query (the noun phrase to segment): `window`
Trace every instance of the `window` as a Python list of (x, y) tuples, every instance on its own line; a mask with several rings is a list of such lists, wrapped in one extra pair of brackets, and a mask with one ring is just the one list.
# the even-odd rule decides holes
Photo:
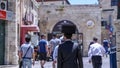
[(107, 21), (101, 21), (101, 26), (104, 26), (102, 27), (107, 26)]

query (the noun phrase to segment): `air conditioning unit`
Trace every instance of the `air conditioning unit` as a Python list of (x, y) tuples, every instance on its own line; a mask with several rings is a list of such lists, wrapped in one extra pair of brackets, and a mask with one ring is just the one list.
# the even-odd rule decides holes
[(2, 10), (6, 11), (7, 9), (7, 1), (0, 1), (0, 10)]

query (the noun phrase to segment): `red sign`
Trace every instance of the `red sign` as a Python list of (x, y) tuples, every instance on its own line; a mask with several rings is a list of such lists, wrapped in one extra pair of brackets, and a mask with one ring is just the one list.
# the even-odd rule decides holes
[(0, 19), (2, 19), (6, 20), (6, 11), (0, 10)]

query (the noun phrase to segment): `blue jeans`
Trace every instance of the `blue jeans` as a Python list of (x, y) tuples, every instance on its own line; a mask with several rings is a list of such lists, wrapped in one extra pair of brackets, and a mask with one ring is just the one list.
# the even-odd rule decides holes
[(30, 59), (23, 59), (23, 68), (32, 68), (32, 60)]

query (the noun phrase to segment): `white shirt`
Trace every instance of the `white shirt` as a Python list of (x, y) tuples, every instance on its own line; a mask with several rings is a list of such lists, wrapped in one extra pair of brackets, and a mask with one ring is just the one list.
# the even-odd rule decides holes
[(54, 50), (53, 55), (53, 60), (56, 61), (57, 61), (58, 51), (58, 49), (59, 45), (57, 45)]
[(88, 52), (89, 59), (90, 61), (92, 56), (97, 56), (95, 55), (99, 56), (103, 56), (105, 54), (105, 50), (103, 46), (102, 45), (98, 43), (93, 43), (95, 44), (90, 45), (90, 48)]
[(57, 45), (57, 43), (55, 39), (51, 39), (49, 43), (52, 51), (54, 51), (54, 50)]
[(61, 40), (57, 38), (56, 39), (55, 38), (57, 45), (61, 44)]

